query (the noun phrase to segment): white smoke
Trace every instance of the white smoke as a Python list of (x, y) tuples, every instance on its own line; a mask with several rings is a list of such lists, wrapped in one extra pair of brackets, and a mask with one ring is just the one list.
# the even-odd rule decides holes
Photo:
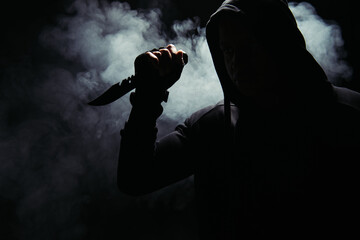
[[(133, 74), (133, 61), (137, 55), (147, 50), (172, 43), (189, 54), (189, 63), (184, 69), (182, 76), (178, 82), (171, 88), (169, 101), (165, 106), (163, 117), (179, 122), (201, 107), (215, 103), (222, 99), (222, 93), (206, 42), (204, 29), (199, 28), (198, 22), (191, 20), (175, 23), (173, 27), (178, 36), (174, 39), (168, 39), (161, 31), (160, 17), (162, 13), (157, 9), (142, 11), (131, 10), (127, 3), (114, 2), (110, 4), (102, 4), (100, 8), (98, 1), (94, 0), (87, 1), (77, 0), (73, 6), (77, 13), (76, 17), (62, 18), (59, 27), (45, 32), (42, 37), (43, 42), (49, 46), (60, 51), (63, 56), (72, 60), (79, 59), (87, 70), (79, 76), (94, 76), (86, 82), (87, 87), (91, 86), (94, 91), (101, 86), (101, 82), (113, 84)], [(308, 49), (323, 68), (332, 82), (337, 83), (344, 79), (349, 79), (352, 73), (351, 69), (344, 60), (345, 54), (340, 27), (334, 23), (328, 24), (316, 14), (315, 10), (309, 3), (304, 2), (300, 3), (289, 3), (290, 7), (306, 40)], [(115, 103), (111, 105), (114, 111), (129, 113), (129, 105), (121, 100), (121, 104)], [(196, 28), (200, 34), (189, 37), (186, 33)]]
[(304, 2), (297, 3), (295, 2), (290, 2), (289, 6), (297, 21), (298, 27), (302, 33), (306, 41), (308, 51), (310, 52), (322, 67), (332, 83), (336, 85), (350, 79), (352, 74), (352, 69), (345, 60), (346, 56), (346, 52), (344, 48), (344, 42), (343, 40), (340, 26), (335, 23), (329, 23), (322, 19), (316, 12), (315, 8), (310, 3)]
[[(133, 64), (135, 57), (141, 53), (156, 47), (164, 46), (170, 43), (175, 44), (177, 48), (186, 51), (189, 56), (189, 61), (183, 72), (181, 79), (171, 88), (169, 101), (166, 105), (163, 117), (167, 117), (175, 121), (182, 120), (196, 110), (221, 100), (222, 93), (211, 58), (205, 37), (205, 30), (198, 27), (198, 22), (191, 20), (175, 23), (173, 29), (178, 34), (176, 38), (165, 42), (166, 36), (160, 32), (161, 25), (159, 19), (161, 15), (160, 11), (156, 9), (144, 12), (132, 11), (127, 3), (114, 2), (108, 5), (104, 4), (99, 8), (97, 0), (87, 1), (77, 0), (73, 6), (78, 14), (74, 17), (62, 19), (59, 27), (44, 32), (41, 39), (47, 46), (58, 50), (64, 57), (72, 60), (79, 59), (86, 68), (87, 72), (80, 75), (92, 76), (95, 72), (99, 79), (90, 78), (87, 84), (91, 85), (91, 89), (100, 85), (96, 81), (103, 81), (113, 84), (129, 76), (134, 73)], [(115, 111), (129, 113), (129, 105), (121, 101), (122, 104), (112, 104)], [(196, 29), (200, 31), (201, 35), (193, 35), (191, 39), (185, 34), (189, 31)]]

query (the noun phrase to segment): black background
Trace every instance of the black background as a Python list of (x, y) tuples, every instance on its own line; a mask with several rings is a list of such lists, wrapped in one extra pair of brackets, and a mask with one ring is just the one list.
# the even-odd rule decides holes
[[(79, 219), (85, 227), (85, 231), (77, 234), (69, 232), (69, 238), (65, 235), (53, 237), (56, 239), (137, 239), (141, 236), (146, 236), (150, 239), (196, 239), (196, 220), (194, 216), (194, 204), (192, 200), (186, 202), (178, 209), (155, 201), (155, 206), (150, 207), (136, 203), (132, 197), (125, 198), (116, 194), (109, 194), (105, 191), (90, 191), (89, 198), (81, 208)], [(57, 56), (45, 51), (39, 46), (38, 37), (44, 27), (56, 25), (58, 17), (65, 14), (77, 14), (66, 11), (72, 0), (46, 0), (31, 1), (19, 0), (17, 1), (3, 1), (1, 5), (0, 24), (1, 37), (0, 62), (1, 71), (0, 80), (0, 100), (2, 105), (10, 106), (8, 112), (1, 114), (3, 129), (10, 129), (20, 124), (34, 109), (23, 110), (17, 102), (9, 102), (7, 91), (13, 80), (4, 77), (3, 70), (11, 68), (21, 72), (23, 67), (15, 68), (23, 63), (24, 59), (28, 59), (36, 70), (37, 63), (50, 62)], [(345, 49), (347, 53), (347, 61), (354, 71), (351, 79), (344, 85), (354, 90), (360, 91), (359, 54), (359, 22), (357, 18), (357, 9), (351, 0), (309, 0), (321, 17), (330, 22), (335, 22), (340, 25), (345, 43)], [(210, 1), (206, 0), (175, 0), (171, 1), (163, 0), (152, 1), (140, 0), (128, 1), (132, 9), (144, 9), (156, 7), (162, 11), (163, 30), (171, 35), (170, 27), (174, 21), (199, 16), (203, 27), (211, 13), (223, 2), (219, 0)], [(32, 236), (23, 236), (19, 231), (22, 221), (19, 215), (16, 200), (0, 196), (0, 239), (32, 239)], [(118, 205), (118, 201), (127, 202), (121, 206)], [(35, 78), (28, 84), (36, 84)], [(3, 151), (1, 159), (7, 154)], [(41, 231), (39, 227), (33, 231)], [(52, 211), (46, 208), (42, 211)], [(177, 196), (184, 193), (184, 189)], [(34, 236), (42, 236), (36, 233)], [(23, 74), (27, 74), (26, 69)], [(188, 194), (192, 194), (191, 189)], [(56, 230), (52, 233), (56, 235)], [(44, 239), (48, 236), (44, 234)]]
[[(21, 0), (19, 1), (7, 1), (1, 4), (1, 30), (2, 34), (1, 39), (1, 64), (14, 61), (18, 58), (24, 55), (33, 54), (39, 32), (47, 25), (56, 24), (56, 20), (59, 14), (65, 14), (67, 7), (73, 0), (66, 0), (44, 1), (46, 0), (30, 1)], [(360, 36), (357, 32), (359, 28), (359, 23), (357, 16), (356, 8), (353, 1), (347, 0), (308, 0), (314, 6), (321, 17), (329, 22), (334, 21), (340, 25), (345, 43), (345, 48), (348, 54), (347, 60), (354, 70), (353, 81), (346, 86), (356, 90), (360, 90), (359, 71), (359, 60), (358, 56), (360, 51), (358, 44)], [(202, 26), (204, 26), (208, 18), (215, 9), (221, 4), (221, 0), (204, 1), (176, 0), (171, 1), (161, 0), (152, 1), (138, 0), (127, 1), (133, 9), (144, 9), (156, 7), (161, 9), (163, 13), (164, 28), (171, 26), (174, 20), (179, 20), (189, 18), (196, 16), (200, 17)]]

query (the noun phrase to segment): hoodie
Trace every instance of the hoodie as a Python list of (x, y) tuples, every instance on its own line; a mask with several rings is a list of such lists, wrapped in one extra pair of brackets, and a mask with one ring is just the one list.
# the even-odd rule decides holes
[[(156, 117), (149, 110), (134, 106), (129, 119), (122, 130), (118, 169), (118, 186), (122, 192), (137, 196), (155, 191), (193, 175), (199, 231), (199, 239), (214, 240), (267, 237), (294, 239), (309, 237), (343, 236), (355, 233), (356, 228), (350, 217), (358, 213), (356, 188), (358, 184), (358, 163), (360, 108), (359, 94), (347, 89), (332, 86), (323, 70), (307, 50), (305, 41), (286, 2), (281, 0), (235, 0), (224, 2), (210, 18), (205, 32), (212, 57), (224, 94), (224, 101), (197, 111), (165, 137), (157, 140)], [(269, 53), (277, 64), (282, 83), (277, 85), (282, 93), (282, 103), (274, 109), (266, 110), (250, 99), (240, 94), (228, 76), (219, 43), (218, 32), (219, 17), (227, 14), (235, 16), (233, 26), (246, 25)]]
[[(224, 92), (225, 98), (237, 105), (241, 105), (244, 101), (248, 104), (244, 98), (240, 94), (235, 91), (236, 87), (232, 83), (227, 74), (219, 44), (218, 33), (218, 24), (219, 18), (223, 15), (234, 15), (238, 17), (233, 20), (234, 26), (241, 25), (246, 25), (251, 31), (255, 38), (261, 42), (269, 52), (273, 59), (279, 66), (280, 70), (288, 81), (282, 85), (284, 92), (292, 91), (290, 95), (297, 94), (293, 101), (304, 101), (313, 102), (320, 94), (323, 98), (326, 94), (326, 102), (334, 96), (331, 87), (323, 70), (310, 53), (306, 49), (306, 43), (301, 33), (297, 27), (296, 21), (289, 8), (286, 1), (276, 0), (271, 0), (249, 1), (239, 1), (225, 1), (211, 17), (207, 24), (206, 33), (208, 43), (216, 70)], [(312, 88), (308, 88), (311, 84)], [(292, 105), (297, 104), (293, 102)]]

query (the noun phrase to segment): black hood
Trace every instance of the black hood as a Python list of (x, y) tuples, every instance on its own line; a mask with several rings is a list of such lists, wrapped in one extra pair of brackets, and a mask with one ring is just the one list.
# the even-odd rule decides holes
[(206, 36), (214, 64), (216, 70), (224, 92), (225, 99), (229, 100), (237, 105), (242, 103), (244, 99), (236, 90), (227, 73), (224, 62), (218, 39), (218, 24), (219, 16), (226, 14), (231, 14), (236, 16), (233, 25), (238, 26), (243, 23), (249, 28), (254, 36), (262, 43), (279, 65), (283, 75), (286, 76), (288, 83), (284, 86), (285, 90), (299, 96), (306, 96), (306, 100), (313, 101), (320, 95), (325, 96), (318, 91), (325, 92), (329, 98), (332, 94), (332, 85), (327, 81), (327, 77), (323, 70), (313, 57), (307, 50), (305, 41), (297, 26), (296, 20), (288, 6), (287, 1), (279, 0), (226, 0), (210, 18), (207, 24), (206, 31)]

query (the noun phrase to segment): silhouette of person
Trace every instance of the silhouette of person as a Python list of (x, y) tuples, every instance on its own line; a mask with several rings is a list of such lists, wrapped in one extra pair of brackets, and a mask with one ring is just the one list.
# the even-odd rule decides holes
[(118, 168), (118, 186), (122, 192), (136, 196), (152, 192), (190, 176), (194, 176), (200, 239), (232, 239), (266, 237), (285, 238), (289, 239), (314, 237), (345, 236), (356, 233), (356, 226), (351, 217), (359, 213), (357, 205), (358, 168), (360, 143), (360, 94), (349, 89), (333, 86), (320, 66), (306, 49), (305, 41), (286, 2), (281, 0), (230, 0), (224, 2), (210, 18), (206, 27), (206, 36), (212, 57), (224, 94), (224, 100), (213, 106), (209, 106), (194, 113), (173, 131), (161, 139), (157, 139), (156, 119), (163, 113), (161, 103), (167, 99), (167, 89), (178, 80), (185, 63), (184, 52), (171, 45), (139, 55), (135, 61), (135, 71), (142, 81), (130, 98), (133, 108), (121, 134), (121, 141)]

